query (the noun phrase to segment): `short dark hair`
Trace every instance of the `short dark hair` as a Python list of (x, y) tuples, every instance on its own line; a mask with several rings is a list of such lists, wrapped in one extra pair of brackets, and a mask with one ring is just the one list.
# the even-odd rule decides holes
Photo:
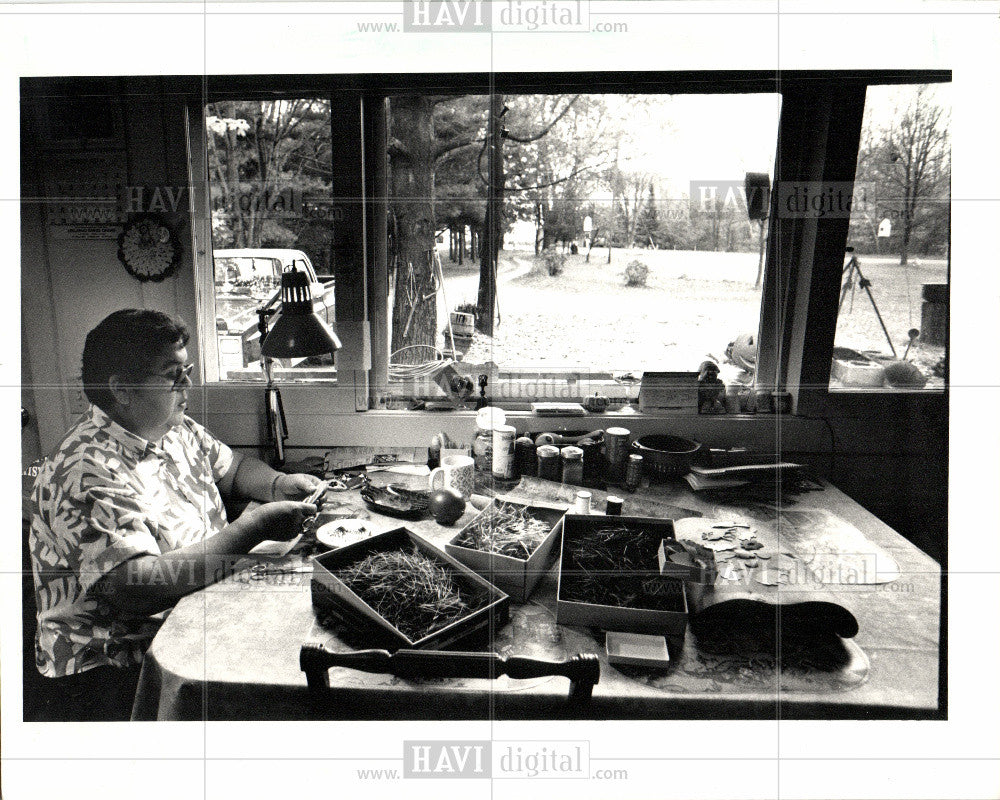
[(154, 310), (140, 309), (122, 309), (107, 316), (87, 335), (82, 356), (82, 376), (84, 391), (88, 400), (108, 413), (116, 406), (109, 387), (109, 379), (114, 375), (136, 376), (150, 367), (167, 346), (178, 348), (186, 345), (190, 337), (189, 331), (182, 320)]

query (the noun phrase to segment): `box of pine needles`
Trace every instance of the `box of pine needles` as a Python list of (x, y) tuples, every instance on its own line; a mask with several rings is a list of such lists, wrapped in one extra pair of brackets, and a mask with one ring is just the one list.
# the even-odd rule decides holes
[(441, 649), (478, 631), (500, 627), (509, 620), (509, 597), (460, 562), (405, 528), (398, 528), (362, 541), (313, 557), (312, 602), (318, 612), (332, 616), (368, 642), (394, 650), (400, 648)]
[(557, 597), (557, 623), (584, 626), (611, 631), (664, 635), (684, 635), (687, 623), (688, 609), (683, 580), (661, 577), (657, 554), (662, 540), (675, 540), (672, 519), (621, 516), (609, 517), (568, 514), (564, 516)]
[(559, 531), (558, 524), (566, 512), (561, 509), (527, 505), (510, 501), (496, 499), (485, 508), (446, 545), (447, 552), (509, 595), (514, 602), (525, 602), (554, 560)]

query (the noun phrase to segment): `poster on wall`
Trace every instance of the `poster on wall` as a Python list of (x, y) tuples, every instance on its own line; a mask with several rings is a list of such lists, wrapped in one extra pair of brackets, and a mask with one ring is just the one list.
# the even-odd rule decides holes
[(125, 210), (121, 198), (127, 182), (126, 166), (119, 153), (79, 153), (54, 155), (46, 165), (45, 193), (42, 199), (49, 236), (54, 240), (116, 240), (126, 219)]

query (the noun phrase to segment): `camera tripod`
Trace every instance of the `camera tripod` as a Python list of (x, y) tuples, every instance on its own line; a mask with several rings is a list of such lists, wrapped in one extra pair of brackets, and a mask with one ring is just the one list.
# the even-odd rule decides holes
[(897, 354), (874, 297), (871, 291), (871, 281), (863, 275), (853, 247), (848, 247), (846, 251), (850, 256), (843, 270), (844, 280), (842, 286), (838, 311), (841, 311), (849, 291), (851, 295), (851, 309), (853, 309), (853, 296), (856, 282), (857, 286), (865, 290), (891, 350), (893, 358), (897, 358)]

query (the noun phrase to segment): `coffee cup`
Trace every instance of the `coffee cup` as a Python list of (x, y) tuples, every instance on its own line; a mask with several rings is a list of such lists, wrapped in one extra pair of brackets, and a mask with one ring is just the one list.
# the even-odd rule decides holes
[(470, 498), (473, 490), (474, 480), (474, 461), (472, 457), (463, 455), (452, 455), (441, 458), (441, 466), (432, 470), (428, 479), (429, 487), (432, 491), (444, 488), (450, 488), (460, 493), (467, 502)]

